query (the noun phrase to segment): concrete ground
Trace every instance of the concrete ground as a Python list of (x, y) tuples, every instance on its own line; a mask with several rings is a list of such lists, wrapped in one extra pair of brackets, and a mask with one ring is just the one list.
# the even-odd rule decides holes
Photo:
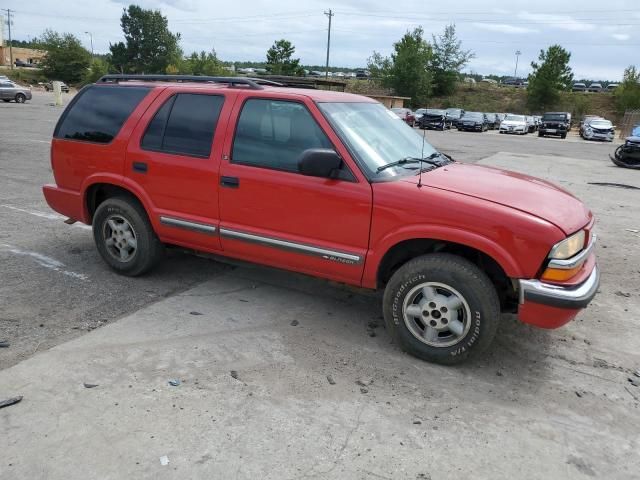
[(1, 349), (0, 400), (22, 394), (23, 402), (0, 410), (0, 479), (171, 478), (466, 479), (637, 478), (640, 467), (640, 389), (628, 381), (640, 367), (637, 313), (640, 303), (640, 272), (638, 190), (588, 184), (601, 181), (640, 187), (636, 172), (616, 168), (606, 159), (612, 145), (487, 134), (427, 131), (427, 140), (457, 159), (510, 168), (549, 179), (579, 195), (596, 213), (602, 283), (598, 297), (577, 320), (553, 332), (523, 326), (512, 315), (505, 315), (492, 348), (476, 361), (453, 369), (429, 364), (401, 353), (382, 328), (379, 295), (281, 271), (248, 265), (227, 265), (177, 252), (156, 273), (141, 279), (125, 279), (108, 272), (93, 249), (90, 230), (63, 225), (44, 204), (37, 187), (50, 179), (46, 142), (59, 111), (49, 106), (43, 93), (28, 107), (0, 105), (0, 119), (11, 119), (11, 128), (0, 129), (0, 221), (0, 336), (11, 341), (9, 349)]

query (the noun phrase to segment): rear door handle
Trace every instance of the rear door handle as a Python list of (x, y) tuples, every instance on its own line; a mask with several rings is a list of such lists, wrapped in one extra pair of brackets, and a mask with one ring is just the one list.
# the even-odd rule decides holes
[(222, 176), (220, 182), (221, 186), (231, 188), (238, 188), (239, 186), (239, 177)]
[(133, 162), (132, 167), (133, 171), (141, 173), (145, 173), (148, 171), (148, 167), (146, 163), (142, 162)]

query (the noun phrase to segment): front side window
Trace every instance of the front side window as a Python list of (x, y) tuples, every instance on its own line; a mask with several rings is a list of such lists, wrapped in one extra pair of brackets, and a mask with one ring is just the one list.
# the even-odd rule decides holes
[(369, 178), (378, 179), (415, 174), (415, 170), (409, 170), (402, 166), (393, 167), (378, 171), (379, 167), (407, 158), (424, 158), (437, 152), (416, 130), (410, 127), (392, 111), (378, 103), (358, 103), (354, 102), (336, 103), (329, 103), (318, 103), (319, 107), (342, 140), (349, 148)]
[(99, 143), (109, 143), (116, 136), (127, 119), (150, 90), (150, 87), (112, 86), (91, 86), (82, 91), (70, 105), (61, 118), (54, 132), (54, 138), (69, 139)]
[(232, 163), (243, 164), (293, 172), (298, 172), (298, 160), (304, 151), (310, 149), (333, 149), (332, 144), (311, 115), (305, 106), (297, 102), (262, 99), (249, 99), (244, 104), (237, 124), (232, 153)]
[(146, 150), (160, 151), (165, 153), (208, 158), (211, 151), (213, 137), (217, 123), (224, 101), (224, 97), (220, 95), (215, 95), (180, 93), (169, 98), (157, 112), (149, 124), (141, 142), (141, 147)]

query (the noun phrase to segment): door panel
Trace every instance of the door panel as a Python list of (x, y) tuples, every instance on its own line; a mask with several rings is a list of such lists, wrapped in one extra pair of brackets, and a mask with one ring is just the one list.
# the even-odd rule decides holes
[[(350, 283), (360, 284), (368, 244), (372, 197), (370, 185), (366, 182), (338, 180), (306, 176), (294, 172), (236, 163), (227, 153), (222, 161), (220, 175), (227, 179), (220, 189), (221, 242), (226, 254), (283, 268), (309, 273)], [(241, 151), (243, 155), (256, 155), (256, 164), (264, 164), (264, 158), (280, 137), (289, 142), (281, 149), (284, 153), (274, 161), (278, 168), (291, 169), (293, 140), (298, 141), (298, 135), (291, 131), (291, 142), (281, 123), (273, 128), (260, 127), (262, 133), (266, 132), (264, 148), (261, 153), (255, 142), (251, 143), (252, 149), (233, 149), (233, 134), (236, 125), (231, 125), (224, 152)], [(305, 130), (308, 138), (313, 137), (309, 149), (321, 141), (308, 125)], [(319, 131), (335, 144), (336, 138), (325, 131)], [(243, 105), (237, 105), (233, 115), (234, 119)], [(296, 148), (304, 150), (307, 145), (301, 144)], [(301, 121), (290, 122), (299, 126)], [(308, 111), (314, 105), (306, 105)], [(273, 137), (267, 134), (274, 131)]]
[[(218, 190), (219, 179), (218, 175), (219, 161), (223, 149), (226, 119), (229, 115), (232, 102), (226, 100), (222, 106), (213, 136), (213, 144), (207, 156), (197, 154), (202, 145), (193, 142), (195, 150), (188, 155), (161, 151), (164, 147), (161, 143), (153, 144), (145, 135), (148, 126), (150, 132), (156, 128), (155, 114), (161, 115), (160, 109), (170, 113), (175, 106), (164, 107), (171, 96), (202, 92), (183, 90), (178, 92), (167, 89), (151, 106), (143, 116), (131, 138), (125, 164), (125, 174), (143, 188), (153, 203), (153, 213), (157, 232), (163, 241), (185, 244), (198, 248), (220, 250), (220, 242), (218, 234), (219, 223)], [(172, 117), (168, 117), (162, 128), (170, 124)], [(184, 137), (188, 138), (194, 132), (184, 132)], [(174, 137), (168, 147), (177, 145)], [(185, 129), (190, 126), (185, 123)]]

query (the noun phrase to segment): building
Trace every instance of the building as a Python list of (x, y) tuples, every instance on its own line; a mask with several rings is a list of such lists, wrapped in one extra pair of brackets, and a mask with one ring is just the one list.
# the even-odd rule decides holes
[(8, 41), (5, 41), (5, 31), (4, 18), (1, 19), (4, 21), (0, 21), (0, 66), (11, 66), (11, 53), (13, 57), (13, 62), (19, 61), (30, 64), (36, 64), (40, 63), (47, 53), (41, 50), (19, 47), (9, 48)]

